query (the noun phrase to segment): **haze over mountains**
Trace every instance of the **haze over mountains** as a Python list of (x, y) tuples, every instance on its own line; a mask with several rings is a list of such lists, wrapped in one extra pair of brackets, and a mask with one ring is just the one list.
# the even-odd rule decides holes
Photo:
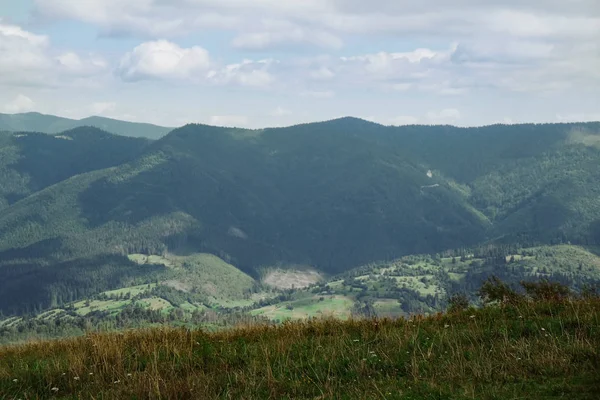
[(449, 126), (388, 127), (353, 118), (274, 129), (250, 130), (194, 125), (179, 127), (157, 141), (119, 136), (89, 127), (76, 128), (54, 136), (40, 133), (2, 133), (0, 137), (0, 308), (6, 312), (54, 306), (83, 296), (119, 287), (153, 271), (150, 267), (141, 268), (126, 257), (132, 254), (146, 255), (211, 253), (255, 277), (263, 267), (305, 265), (326, 273), (340, 273), (354, 267), (409, 254), (428, 253), (492, 243), (528, 245), (561, 243), (600, 244), (600, 123), (524, 125), (500, 125), (478, 128), (457, 128)]
[(143, 137), (153, 139), (158, 139), (173, 129), (145, 123), (127, 122), (99, 116), (92, 116), (78, 120), (32, 112), (27, 113), (13, 114), (0, 114), (0, 131), (15, 131), (38, 132), (50, 134), (55, 134), (78, 127), (88, 126), (95, 127), (114, 134), (133, 137)]

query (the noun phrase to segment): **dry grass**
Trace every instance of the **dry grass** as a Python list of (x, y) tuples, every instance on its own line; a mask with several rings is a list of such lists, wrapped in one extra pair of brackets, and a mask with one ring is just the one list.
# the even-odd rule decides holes
[(81, 338), (0, 348), (0, 399), (82, 398), (87, 399), (308, 399), (544, 399), (549, 398), (596, 399), (600, 390), (600, 299), (593, 298), (555, 303), (530, 303), (516, 307), (473, 309), (460, 313), (408, 320), (362, 320), (342, 321), (328, 320), (288, 323), (281, 326), (252, 326), (211, 334), (200, 331), (157, 329), (110, 334), (92, 334)]

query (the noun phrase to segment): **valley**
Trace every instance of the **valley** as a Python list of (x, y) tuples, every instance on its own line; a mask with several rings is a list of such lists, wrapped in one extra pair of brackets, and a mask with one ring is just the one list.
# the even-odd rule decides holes
[(0, 305), (4, 340), (15, 340), (20, 329), (41, 336), (84, 331), (83, 327), (112, 328), (170, 323), (188, 325), (202, 323), (216, 330), (243, 321), (280, 322), (314, 317), (397, 316), (434, 313), (446, 308), (449, 296), (460, 292), (475, 300), (477, 288), (492, 274), (514, 285), (522, 280), (552, 279), (579, 289), (600, 283), (597, 247), (600, 243), (599, 150), (594, 139), (600, 132), (599, 123), (493, 126), (469, 129), (446, 126), (389, 127), (354, 118), (345, 118), (319, 123), (259, 130), (186, 125), (157, 140), (123, 137), (87, 126), (53, 135), (38, 133), (3, 133), (0, 137)]

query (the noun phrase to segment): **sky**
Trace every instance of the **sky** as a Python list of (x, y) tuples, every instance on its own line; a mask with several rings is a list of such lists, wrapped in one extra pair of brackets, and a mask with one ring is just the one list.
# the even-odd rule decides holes
[(14, 113), (34, 111), (78, 119), (92, 115), (171, 126), (193, 122), (253, 128), (280, 126), (352, 116), (388, 125), (425, 124), (450, 124), (460, 126), (476, 126), (500, 123), (588, 121), (600, 119), (600, 0), (114, 0), (0, 0), (0, 112)]

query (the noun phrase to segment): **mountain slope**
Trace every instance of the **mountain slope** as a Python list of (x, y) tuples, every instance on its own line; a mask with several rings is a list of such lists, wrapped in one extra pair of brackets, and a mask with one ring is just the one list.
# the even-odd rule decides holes
[(0, 133), (0, 209), (5, 207), (37, 191), (75, 175), (122, 164), (138, 156), (149, 143), (147, 139), (137, 139), (113, 135), (95, 128), (83, 127), (74, 129), (55, 136), (39, 133), (22, 133), (16, 134)]
[(39, 132), (51, 134), (55, 134), (78, 127), (90, 126), (98, 128), (111, 133), (116, 134), (133, 137), (141, 137), (153, 139), (157, 139), (167, 134), (172, 128), (163, 127), (145, 123), (138, 123), (122, 121), (109, 118), (95, 116), (77, 120), (32, 112), (31, 113), (13, 114), (0, 114), (0, 130), (16, 132)]
[[(388, 127), (346, 117), (338, 120), (277, 129), (247, 130), (190, 125), (175, 130), (163, 138), (144, 147), (140, 155), (121, 164), (75, 176), (39, 191), (0, 211), (0, 275), (6, 300), (14, 307), (19, 304), (9, 298), (18, 281), (24, 284), (52, 266), (68, 265), (64, 271), (72, 271), (76, 264), (87, 277), (106, 276), (106, 271), (132, 270), (127, 254), (182, 254), (211, 253), (253, 275), (264, 266), (309, 265), (324, 272), (336, 273), (377, 260), (389, 260), (408, 254), (429, 253), (481, 244), (491, 240), (531, 244), (573, 241), (590, 244), (600, 244), (600, 197), (598, 193), (600, 150), (596, 145), (600, 124), (514, 125), (467, 129), (448, 127)], [(91, 278), (85, 280), (88, 292), (111, 289), (122, 278), (101, 278), (96, 286)], [(61, 282), (62, 274), (44, 275), (43, 287), (50, 288)], [(80, 282), (72, 282), (66, 290), (77, 298)], [(42, 295), (34, 300), (45, 308), (51, 301)]]

